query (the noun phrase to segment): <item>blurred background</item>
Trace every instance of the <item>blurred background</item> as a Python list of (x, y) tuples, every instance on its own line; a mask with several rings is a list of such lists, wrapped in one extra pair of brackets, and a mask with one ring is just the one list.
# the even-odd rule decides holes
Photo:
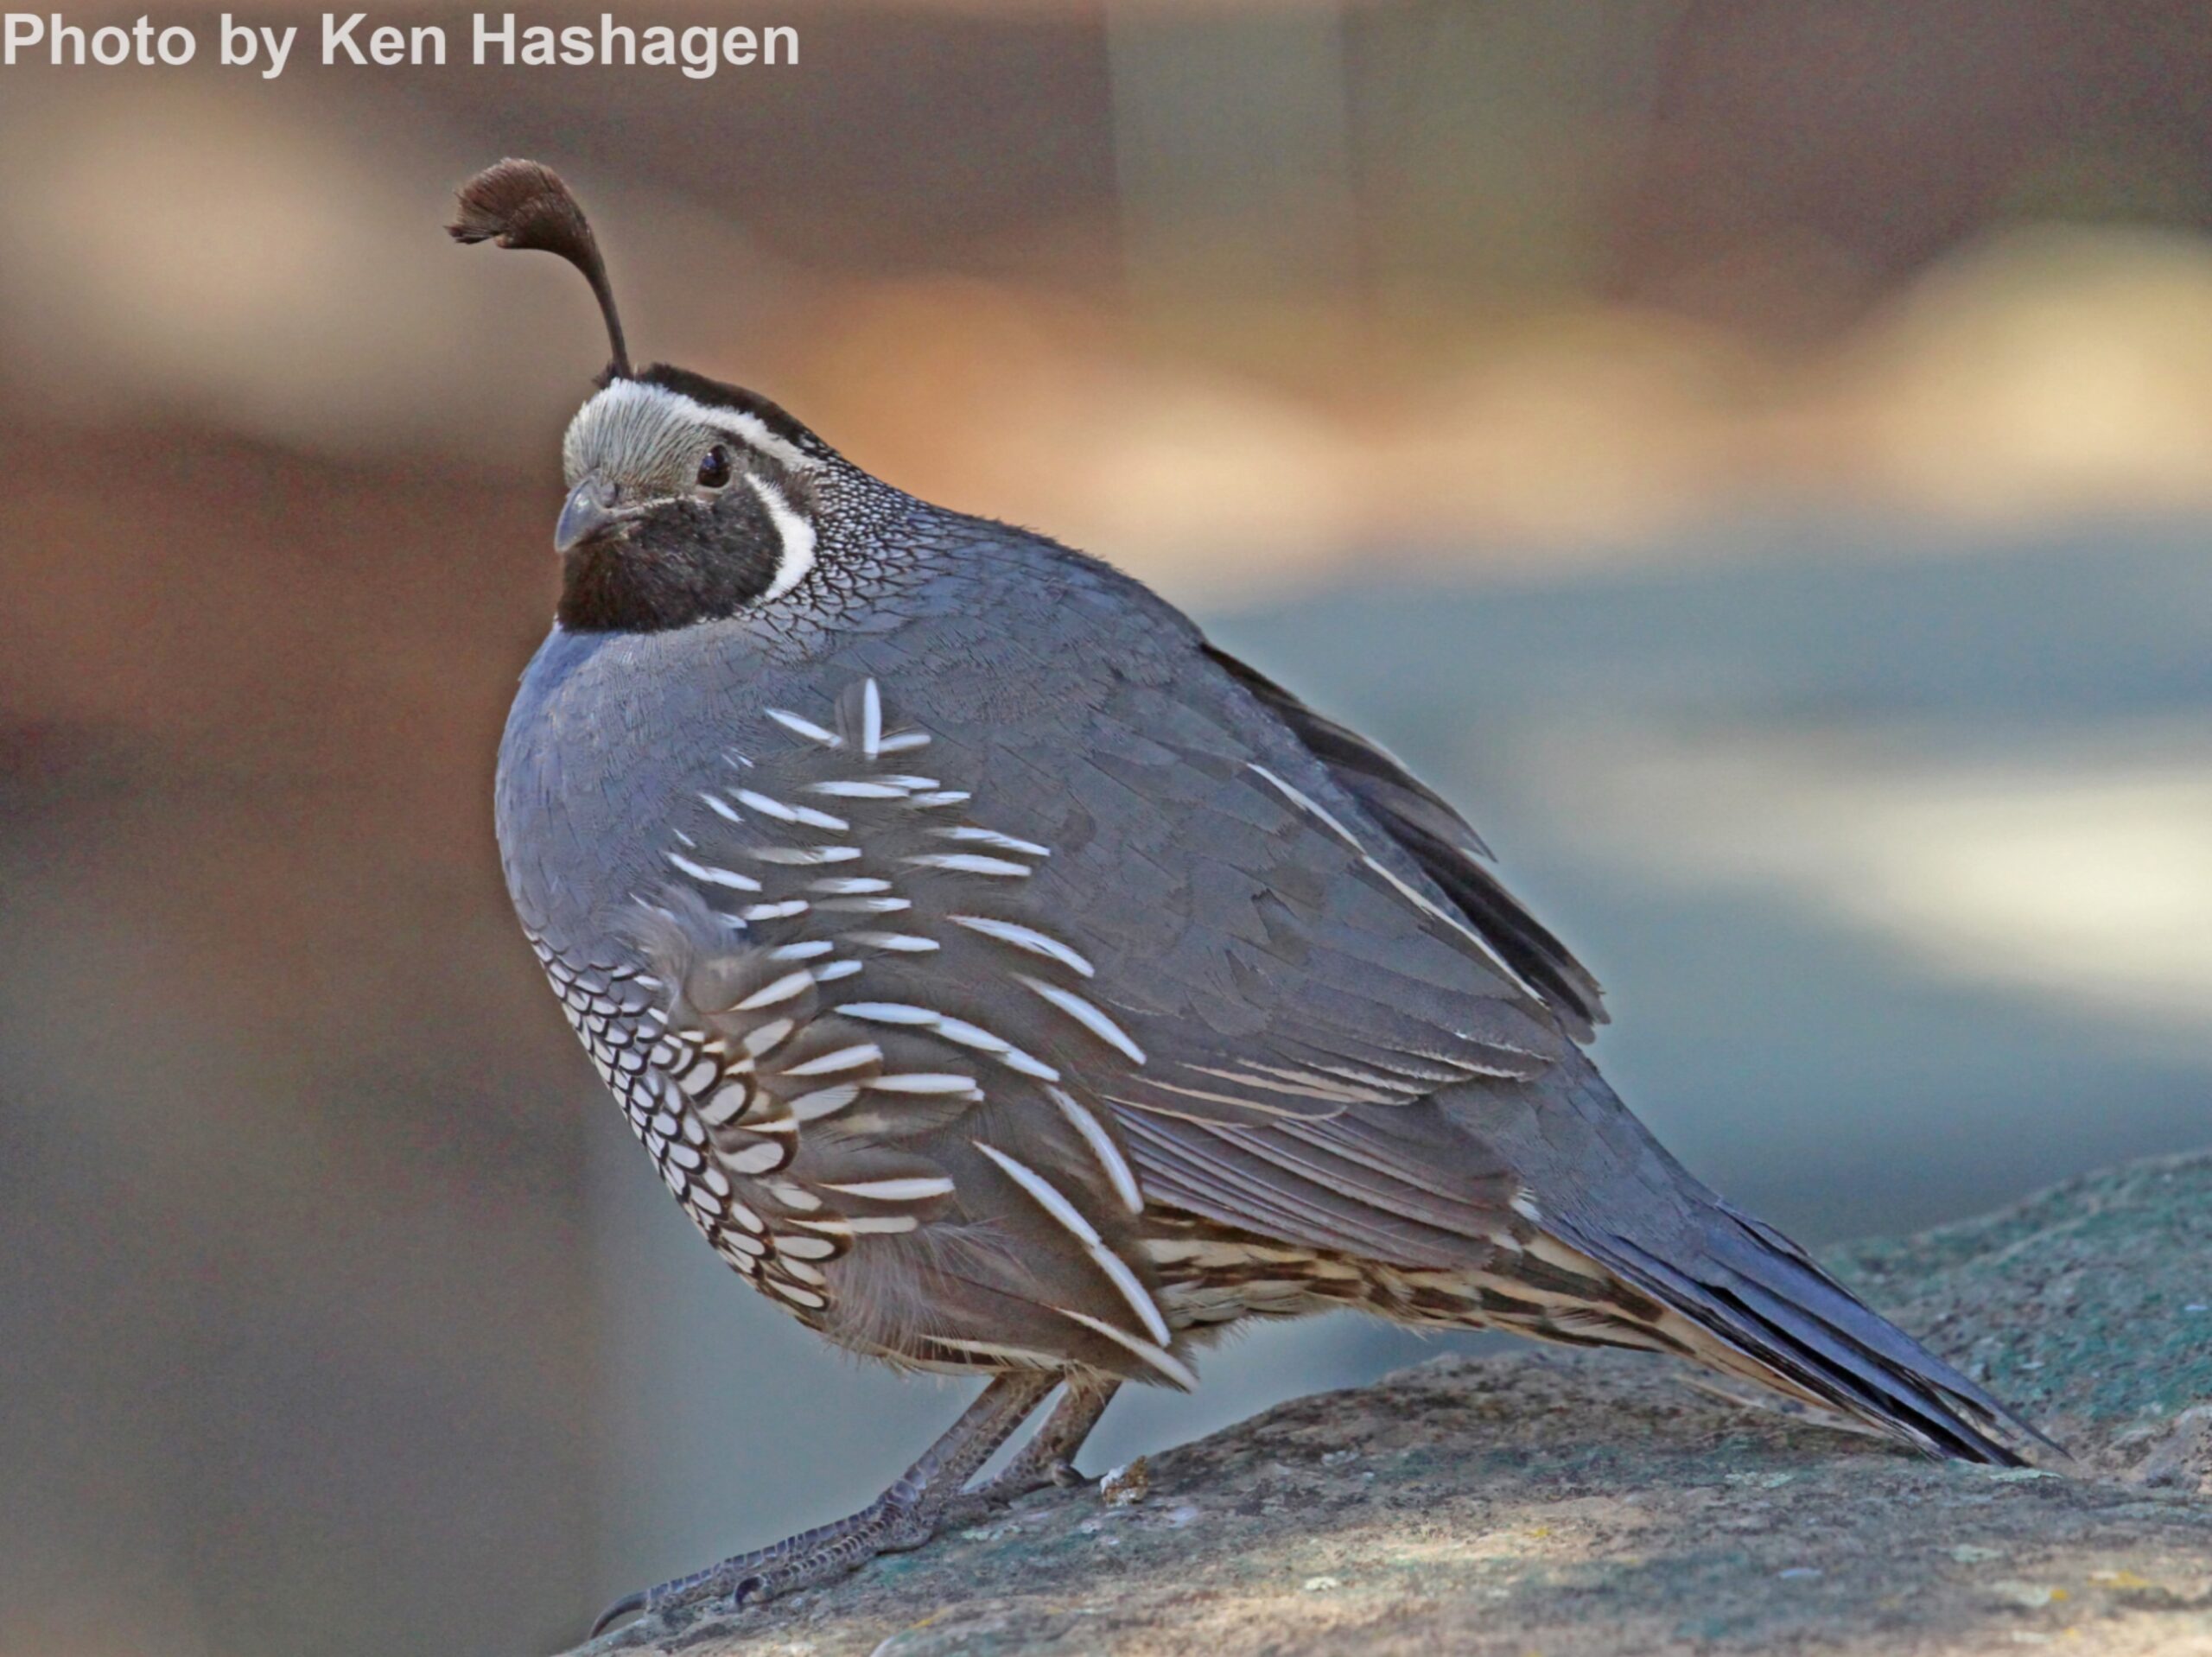
[[(315, 68), (313, 13), (246, 11), (306, 37), (282, 79), (214, 67), (211, 12), (194, 68), (0, 70), (0, 1654), (62, 1657), (533, 1653), (567, 1644), (607, 1598), (864, 1501), (956, 1413), (960, 1389), (861, 1369), (778, 1317), (701, 1248), (588, 1073), (516, 933), (496, 873), (487, 784), (510, 688), (550, 613), (559, 434), (605, 354), (586, 291), (556, 263), (456, 252), (439, 232), (454, 182), (503, 153), (558, 164), (594, 210), (639, 349), (765, 390), (879, 474), (946, 504), (1040, 526), (1151, 579), (1260, 666), (1392, 746), (1465, 806), (1519, 889), (1608, 983), (1618, 1019), (1599, 1053), (1624, 1093), (1691, 1165), (1808, 1242), (1961, 1216), (2082, 1167), (2212, 1140), (2212, 20), (2206, 5), (2005, 0), (1431, 0), (1193, 3), (785, 0), (766, 10), (660, 0), (620, 22), (796, 23), (800, 65), (692, 79), (645, 69)], [(1268, 1333), (1216, 1357), (1197, 1400), (1125, 1399), (1090, 1467), (1435, 1349), (1337, 1321)], [(371, 21), (444, 21), (465, 54), (467, 16), (404, 4)]]

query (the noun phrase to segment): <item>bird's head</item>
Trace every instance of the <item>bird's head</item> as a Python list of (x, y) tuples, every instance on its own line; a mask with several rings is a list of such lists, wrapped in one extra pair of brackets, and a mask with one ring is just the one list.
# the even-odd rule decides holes
[(551, 251), (576, 266), (590, 283), (607, 326), (612, 357), (599, 388), (571, 421), (562, 454), (568, 494), (555, 526), (554, 543), (564, 563), (559, 620), (572, 631), (656, 632), (734, 614), (745, 608), (772, 604), (799, 589), (816, 569), (820, 479), (837, 458), (828, 446), (766, 397), (664, 365), (632, 370), (601, 254), (582, 210), (558, 175), (532, 161), (503, 160), (461, 187), (459, 216), (448, 231), (458, 241)]

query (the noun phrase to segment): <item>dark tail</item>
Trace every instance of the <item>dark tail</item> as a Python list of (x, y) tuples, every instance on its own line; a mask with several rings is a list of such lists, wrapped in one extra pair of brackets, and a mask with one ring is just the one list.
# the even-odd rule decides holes
[(1662, 1302), (1718, 1344), (1719, 1351), (1694, 1350), (1693, 1355), (1726, 1373), (1744, 1375), (1846, 1413), (1933, 1457), (2004, 1466), (2024, 1465), (2031, 1446), (2065, 1452), (1983, 1389), (1871, 1310), (1775, 1228), (1708, 1197), (1696, 1247), (1669, 1249), (1669, 1259), (1607, 1231), (1576, 1225), (1548, 1227), (1632, 1286)]

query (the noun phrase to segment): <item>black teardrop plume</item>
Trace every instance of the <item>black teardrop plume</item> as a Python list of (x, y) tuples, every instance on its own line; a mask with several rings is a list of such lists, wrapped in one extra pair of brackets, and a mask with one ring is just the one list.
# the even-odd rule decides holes
[(467, 245), (492, 240), (502, 248), (545, 251), (565, 259), (582, 273), (597, 299), (608, 333), (612, 354), (608, 378), (633, 378), (622, 328), (602, 257), (584, 213), (568, 187), (553, 170), (531, 160), (507, 158), (478, 174), (459, 188), (457, 220), (447, 228), (455, 240)]

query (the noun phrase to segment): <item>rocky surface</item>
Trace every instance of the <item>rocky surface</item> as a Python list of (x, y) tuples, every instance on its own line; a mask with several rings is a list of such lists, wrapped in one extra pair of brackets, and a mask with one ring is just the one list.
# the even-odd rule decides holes
[(2071, 1181), (1998, 1215), (1912, 1238), (1836, 1250), (1829, 1261), (1879, 1306), (1988, 1382), (2075, 1451), (2070, 1470), (1998, 1470), (1931, 1463), (1873, 1441), (1726, 1405), (1685, 1385), (1677, 1372), (1625, 1355), (1529, 1352), (1431, 1362), (1356, 1391), (1313, 1396), (1149, 1461), (1139, 1499), (1105, 1501), (1096, 1486), (1034, 1495), (995, 1520), (873, 1565), (844, 1583), (740, 1614), (617, 1630), (588, 1650), (709, 1657), (1280, 1657), (1447, 1652), (1480, 1657), (1571, 1657), (1705, 1651), (1950, 1657), (2045, 1645), (2097, 1654), (2212, 1654), (2212, 1154), (2140, 1164)]

